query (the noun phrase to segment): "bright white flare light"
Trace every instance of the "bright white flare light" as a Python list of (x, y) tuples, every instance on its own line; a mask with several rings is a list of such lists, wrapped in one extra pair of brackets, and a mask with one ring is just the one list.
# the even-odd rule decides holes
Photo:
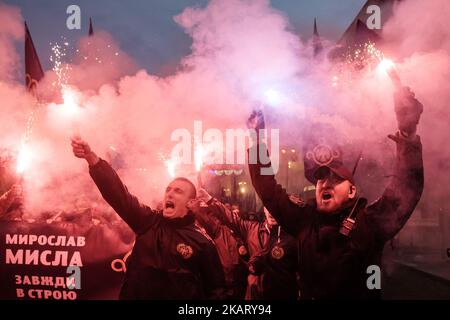
[(391, 60), (387, 59), (383, 59), (379, 64), (378, 66), (378, 70), (381, 72), (386, 72), (386, 73), (393, 69), (395, 66), (394, 62)]
[(32, 159), (32, 155), (31, 151), (28, 147), (28, 146), (24, 144), (21, 148), (18, 155), (17, 162), (16, 173), (20, 174), (24, 173), (30, 165)]
[(62, 91), (63, 101), (64, 99), (63, 110), (64, 114), (70, 117), (72, 117), (79, 113), (80, 109), (79, 104), (79, 98), (77, 92), (69, 87), (65, 87)]
[(175, 178), (176, 174), (176, 162), (173, 160), (167, 160), (166, 163), (167, 168), (169, 175), (173, 178)]
[(195, 168), (197, 172), (200, 172), (202, 167), (203, 167), (203, 147), (201, 144), (197, 144), (196, 148), (194, 152)]
[(277, 106), (282, 100), (282, 97), (279, 91), (276, 90), (272, 88), (267, 90), (264, 93), (265, 98), (268, 104)]

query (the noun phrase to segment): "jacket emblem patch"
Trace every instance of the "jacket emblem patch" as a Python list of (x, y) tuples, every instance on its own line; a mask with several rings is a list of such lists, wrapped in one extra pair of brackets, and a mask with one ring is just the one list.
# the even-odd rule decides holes
[(182, 259), (188, 259), (192, 256), (193, 252), (193, 251), (192, 247), (183, 243), (179, 243), (176, 248), (178, 253), (184, 258)]

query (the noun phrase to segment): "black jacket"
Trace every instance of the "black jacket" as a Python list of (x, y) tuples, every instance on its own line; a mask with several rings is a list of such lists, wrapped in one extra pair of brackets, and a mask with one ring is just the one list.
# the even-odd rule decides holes
[(212, 241), (201, 229), (196, 226), (194, 217), (191, 213), (182, 218), (169, 220), (165, 218), (159, 213), (144, 205), (140, 204), (137, 198), (129, 193), (116, 173), (106, 161), (102, 160), (90, 169), (90, 174), (105, 199), (132, 229), (136, 235), (136, 241), (131, 255), (127, 262), (127, 269), (125, 281), (120, 294), (120, 299), (194, 299), (221, 298), (222, 290), (224, 286), (224, 275), (217, 251)]
[(271, 299), (290, 300), (296, 300), (298, 297), (298, 289), (296, 277), (297, 271), (297, 243), (296, 238), (290, 235), (278, 226), (267, 227), (265, 222), (259, 222), (243, 220), (237, 214), (233, 213), (217, 200), (210, 203), (210, 207), (213, 213), (246, 242), (249, 253), (250, 259), (249, 263), (255, 268), (255, 274), (249, 276), (246, 297), (249, 300)]
[(213, 240), (215, 244), (224, 270), (227, 289), (226, 293), (227, 299), (240, 300), (244, 299), (247, 283), (247, 269), (248, 257), (246, 248), (241, 238), (227, 226), (222, 223), (215, 215), (211, 214), (210, 206), (192, 209), (198, 223), (204, 228), (207, 233)]
[[(349, 213), (346, 209), (331, 215), (317, 212), (315, 202), (299, 204), (291, 201), (285, 190), (277, 184), (274, 175), (261, 175), (261, 164), (249, 164), (253, 184), (264, 205), (286, 231), (299, 238), (299, 259), (300, 291), (303, 299), (352, 298), (380, 298), (380, 290), (368, 290), (367, 285), (367, 266), (374, 265), (381, 266), (381, 256), (385, 243), (396, 235), (408, 220), (421, 196), (424, 183), (421, 140), (417, 136), (414, 141), (403, 140), (397, 143), (397, 155), (395, 171), (391, 181), (380, 198), (368, 207), (365, 200), (360, 201), (357, 208), (356, 227), (348, 237), (339, 233), (340, 226)], [(267, 149), (264, 144), (258, 147)]]

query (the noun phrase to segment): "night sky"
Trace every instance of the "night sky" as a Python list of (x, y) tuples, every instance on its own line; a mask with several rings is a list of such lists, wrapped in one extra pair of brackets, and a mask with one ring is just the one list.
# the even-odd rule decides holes
[[(11, 0), (3, 0), (8, 4), (20, 7), (23, 16), (29, 26), (42, 63), (45, 70), (51, 69), (51, 64), (48, 58), (51, 53), (50, 42), (61, 41), (62, 36), (75, 45), (77, 39), (87, 34), (89, 16), (93, 18), (94, 30), (104, 30), (112, 34), (122, 49), (136, 61), (139, 67), (147, 69), (150, 73), (162, 75), (173, 72), (180, 58), (190, 53), (191, 40), (175, 22), (172, 17), (182, 12), (184, 8), (191, 6), (204, 6), (209, 2), (205, 0), (137, 0), (124, 1), (114, 0)], [(312, 33), (314, 16), (318, 18), (319, 31), (322, 36), (332, 40), (337, 40), (354, 18), (366, 0), (272, 0), (271, 5), (288, 16), (292, 30), (304, 39), (308, 39)], [(79, 5), (81, 9), (82, 21), (82, 30), (70, 30), (66, 29), (67, 7), (73, 4)], [(18, 43), (18, 50), (22, 54), (22, 44)]]

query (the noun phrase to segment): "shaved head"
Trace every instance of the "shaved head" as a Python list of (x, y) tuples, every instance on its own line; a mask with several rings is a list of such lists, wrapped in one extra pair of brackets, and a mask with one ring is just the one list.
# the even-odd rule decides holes
[(189, 196), (191, 199), (195, 199), (197, 195), (197, 191), (195, 186), (189, 179), (182, 177), (178, 177), (173, 180), (174, 181), (182, 181), (187, 183), (190, 187), (191, 191)]

